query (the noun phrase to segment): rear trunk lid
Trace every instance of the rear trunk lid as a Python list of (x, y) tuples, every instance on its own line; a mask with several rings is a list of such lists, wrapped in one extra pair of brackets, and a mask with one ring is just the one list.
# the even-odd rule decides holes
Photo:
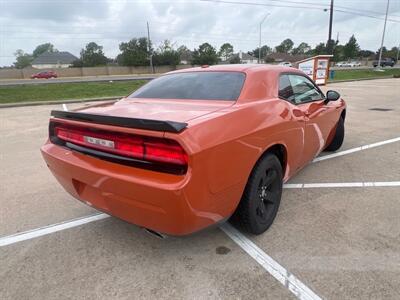
[(199, 100), (185, 100), (163, 99), (141, 99), (133, 98), (131, 99), (125, 98), (119, 101), (82, 108), (75, 111), (82, 113), (118, 117), (151, 120), (183, 122), (187, 123), (191, 120), (217, 111), (231, 106), (236, 102), (232, 101), (221, 101)]

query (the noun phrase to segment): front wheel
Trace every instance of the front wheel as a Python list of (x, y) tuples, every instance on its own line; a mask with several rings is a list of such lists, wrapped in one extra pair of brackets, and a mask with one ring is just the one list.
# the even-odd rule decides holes
[(344, 126), (344, 120), (341, 115), (337, 124), (335, 134), (331, 142), (325, 149), (327, 151), (335, 151), (339, 149), (342, 145), (343, 144), (345, 131)]
[(272, 224), (277, 214), (279, 208), (282, 192), (283, 181), (282, 168), (281, 164), (277, 157), (273, 154), (266, 154), (255, 166), (246, 185), (242, 198), (232, 218), (233, 223), (234, 223), (248, 232), (252, 234), (260, 234), (266, 231)]

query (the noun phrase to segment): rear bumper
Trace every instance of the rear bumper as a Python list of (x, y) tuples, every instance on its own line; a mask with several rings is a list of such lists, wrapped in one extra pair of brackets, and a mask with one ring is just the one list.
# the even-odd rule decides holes
[(229, 216), (232, 209), (222, 211), (208, 205), (212, 200), (207, 192), (208, 188), (207, 181), (202, 178), (195, 180), (190, 168), (185, 175), (169, 174), (127, 166), (105, 161), (60, 147), (51, 143), (46, 143), (41, 149), (42, 154), (49, 168), (63, 188), (74, 197), (91, 206), (136, 225), (171, 235), (185, 235), (199, 230), (222, 220)]

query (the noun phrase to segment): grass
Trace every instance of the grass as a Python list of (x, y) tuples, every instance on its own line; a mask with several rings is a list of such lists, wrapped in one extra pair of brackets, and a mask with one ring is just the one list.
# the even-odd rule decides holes
[(7, 103), (12, 103), (36, 101), (44, 101), (77, 99), (103, 97), (124, 96), (128, 95), (148, 81), (142, 80), (136, 80), (134, 81), (95, 82), (65, 83), (37, 84), (6, 86), (0, 86), (0, 104)]
[(363, 79), (382, 77), (388, 77), (396, 75), (396, 76), (400, 76), (400, 69), (384, 69), (384, 72), (375, 71), (371, 69), (360, 69), (358, 70), (335, 70), (335, 75), (333, 80), (332, 81), (342, 80)]
[[(80, 99), (89, 98), (114, 97), (124, 96), (128, 95), (148, 81), (142, 80), (136, 80), (134, 81), (95, 82), (65, 83), (40, 84), (5, 86), (0, 86), (0, 104), (36, 101), (48, 101), (59, 100)], [(366, 70), (336, 70), (335, 73), (334, 81), (342, 80), (361, 79), (394, 76), (400, 76), (400, 69), (387, 69), (383, 72), (379, 72), (370, 69)]]

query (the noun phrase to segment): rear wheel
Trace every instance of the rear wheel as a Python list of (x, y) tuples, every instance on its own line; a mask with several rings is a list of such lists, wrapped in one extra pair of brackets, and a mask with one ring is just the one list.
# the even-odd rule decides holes
[(272, 224), (277, 214), (279, 208), (282, 192), (283, 181), (282, 177), (282, 167), (280, 162), (276, 156), (272, 154), (266, 154), (257, 164), (254, 168), (246, 185), (244, 193), (237, 209), (232, 217), (233, 224), (234, 223), (250, 233), (255, 234), (260, 234), (266, 231)]
[(331, 142), (325, 149), (327, 151), (335, 151), (339, 149), (343, 143), (344, 139), (344, 121), (342, 117), (340, 117), (336, 128), (335, 134)]

